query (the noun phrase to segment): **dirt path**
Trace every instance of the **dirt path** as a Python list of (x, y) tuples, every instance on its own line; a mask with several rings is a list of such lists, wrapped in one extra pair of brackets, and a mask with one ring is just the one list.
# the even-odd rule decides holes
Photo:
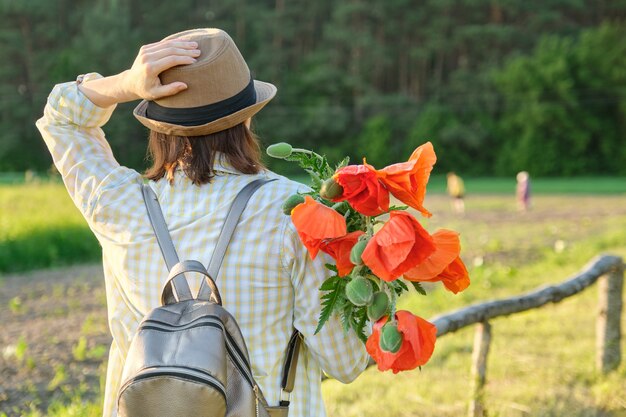
[(21, 416), (25, 411), (35, 409), (46, 410), (48, 405), (56, 399), (62, 400), (79, 392), (83, 399), (97, 399), (102, 372), (101, 367), (106, 358), (110, 341), (106, 318), (106, 303), (102, 267), (98, 265), (87, 265), (49, 270), (36, 271), (24, 274), (3, 276), (0, 285), (0, 411), (10, 416)]

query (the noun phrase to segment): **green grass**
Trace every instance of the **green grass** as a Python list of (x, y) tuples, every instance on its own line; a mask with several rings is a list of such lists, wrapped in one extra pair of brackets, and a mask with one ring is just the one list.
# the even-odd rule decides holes
[(86, 223), (70, 199), (62, 184), (56, 183), (8, 185), (0, 186), (0, 272), (11, 272), (84, 262), (97, 261), (100, 257), (100, 247)]
[[(427, 318), (484, 300), (502, 298), (521, 293), (549, 283), (559, 283), (579, 271), (587, 261), (603, 251), (626, 257), (626, 198), (582, 199), (542, 198), (537, 201), (535, 212), (526, 216), (514, 214), (514, 204), (492, 196), (473, 202), (466, 217), (432, 221), (430, 226), (449, 225), (461, 231), (464, 242), (464, 257), (471, 269), (472, 284), (467, 291), (456, 296), (435, 286), (429, 288), (428, 297), (414, 295), (403, 299), (401, 306)], [(490, 416), (626, 416), (626, 363), (609, 376), (602, 376), (595, 370), (595, 326), (598, 291), (593, 286), (581, 294), (557, 304), (492, 321), (492, 343), (488, 361), (486, 403)], [(465, 415), (470, 397), (470, 367), (474, 328), (470, 327), (439, 339), (432, 359), (423, 369), (395, 375), (370, 368), (351, 385), (343, 385), (335, 381), (324, 382), (323, 389), (329, 414), (348, 417), (409, 416), (440, 417)], [(436, 214), (445, 209), (441, 197), (431, 202)], [(481, 224), (475, 211), (484, 211), (493, 222)], [(559, 240), (565, 243), (563, 249), (554, 245)], [(626, 340), (622, 340), (622, 352), (626, 351)]]
[[(577, 177), (573, 178), (531, 178), (531, 192), (534, 194), (548, 194), (552, 195), (557, 194), (622, 194), (626, 193), (626, 177)], [(516, 182), (515, 177), (507, 178), (491, 178), (469, 177), (464, 179), (466, 191), (468, 196), (475, 194), (515, 194)], [(429, 192), (436, 193), (445, 193), (446, 189), (446, 177), (443, 175), (434, 175), (429, 182)]]
[(48, 173), (31, 171), (27, 171), (25, 172), (0, 172), (0, 185), (15, 185), (27, 183), (46, 183), (51, 182), (60, 183), (61, 179), (58, 174), (52, 175)]
[[(626, 177), (574, 177), (564, 178), (531, 178), (532, 194), (548, 195), (561, 194), (567, 195), (576, 194), (608, 195), (613, 194), (626, 194)], [(463, 177), (467, 194), (515, 194), (516, 181), (514, 176), (509, 177)], [(0, 185), (16, 185), (28, 182), (61, 183), (58, 174), (51, 177), (44, 173), (32, 173), (6, 172), (0, 174)], [(430, 179), (428, 188), (430, 193), (446, 193), (446, 177), (442, 174), (433, 174)], [(310, 182), (308, 175), (302, 173), (289, 176), (294, 180), (306, 184)]]
[[(531, 189), (532, 195), (575, 195), (579, 194), (596, 195), (613, 195), (626, 194), (626, 177), (575, 177), (571, 178), (531, 178)], [(502, 194), (515, 195), (516, 183), (515, 176), (509, 178), (495, 177), (463, 177), (467, 196), (482, 194)], [(432, 175), (429, 181), (428, 190), (429, 194), (446, 194), (446, 175)], [(290, 176), (296, 181), (306, 184), (310, 183), (309, 177), (305, 174)]]

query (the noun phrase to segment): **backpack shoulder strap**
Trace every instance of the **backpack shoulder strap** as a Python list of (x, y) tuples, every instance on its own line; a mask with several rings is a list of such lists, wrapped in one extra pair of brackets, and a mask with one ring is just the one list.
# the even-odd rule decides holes
[[(147, 209), (149, 218), (163, 256), (169, 272), (174, 266), (179, 263), (179, 259), (173, 243), (156, 194), (148, 184), (142, 184), (142, 190), (143, 198)], [(162, 301), (165, 305), (174, 302), (188, 300), (193, 298), (189, 286), (185, 277), (181, 274), (168, 282), (163, 290)]]
[[(211, 279), (216, 280), (229, 244), (231, 240), (240, 218), (250, 198), (258, 188), (269, 182), (275, 181), (275, 179), (257, 179), (244, 186), (233, 201), (221, 230), (217, 243), (208, 265), (207, 270)], [(205, 280), (203, 280), (197, 298), (200, 299), (207, 299), (210, 295), (210, 290)]]
[[(207, 268), (210, 278), (216, 280), (224, 258), (226, 251), (231, 240), (239, 220), (250, 198), (258, 188), (265, 184), (275, 180), (259, 179), (247, 184), (239, 193), (232, 204), (219, 236), (217, 244)], [(281, 388), (282, 393), (286, 394), (287, 399), (281, 398), (280, 406), (289, 406), (289, 395), (292, 391), (294, 387), (298, 358), (302, 336), (297, 330), (294, 330), (289, 342), (286, 356), (282, 371)], [(208, 299), (212, 291), (208, 287), (207, 280), (203, 280), (201, 287), (198, 294), (198, 299)]]

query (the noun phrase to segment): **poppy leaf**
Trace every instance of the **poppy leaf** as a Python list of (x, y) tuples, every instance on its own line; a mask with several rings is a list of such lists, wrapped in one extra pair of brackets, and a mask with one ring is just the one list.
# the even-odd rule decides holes
[(349, 330), (351, 326), (352, 314), (352, 306), (353, 305), (349, 304), (344, 307), (344, 308), (341, 313), (341, 320), (344, 332), (347, 333)]
[(336, 167), (336, 170), (346, 166), (349, 164), (350, 160), (350, 158), (349, 157), (345, 157)]
[(339, 276), (335, 275), (334, 275), (323, 282), (319, 289), (321, 291), (332, 291), (336, 286), (337, 282), (340, 278)]
[(352, 327), (359, 339), (364, 343), (366, 343), (368, 337), (364, 331), (367, 318), (367, 311), (366, 307), (360, 307), (356, 312), (353, 318)]
[(425, 296), (427, 294), (425, 290), (419, 282), (409, 281), (418, 293)]
[(344, 290), (346, 280), (336, 280), (332, 289), (328, 292), (322, 295), (321, 298), (322, 302), (321, 303), (322, 309), (318, 321), (318, 325), (314, 333), (317, 334), (321, 330), (323, 326), (328, 320), (337, 306), (338, 301), (342, 298), (342, 294)]
[[(389, 211), (399, 211), (406, 210), (410, 207), (409, 206), (405, 205), (402, 205), (398, 206), (394, 205), (389, 208)], [(385, 212), (384, 214), (386, 214)]]
[(388, 282), (388, 284), (397, 295), (401, 295), (404, 291), (408, 291), (408, 288), (406, 284), (400, 280), (393, 280), (395, 281)]
[(408, 291), (408, 287), (407, 286), (403, 281), (399, 280), (397, 280), (397, 288), (399, 288), (401, 289), (400, 294), (403, 291)]

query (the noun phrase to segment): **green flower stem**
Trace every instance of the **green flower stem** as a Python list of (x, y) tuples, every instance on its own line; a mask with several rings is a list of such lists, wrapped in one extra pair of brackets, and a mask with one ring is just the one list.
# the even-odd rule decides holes
[(363, 275), (362, 272), (365, 267), (364, 265), (358, 265), (354, 267), (350, 275), (353, 277), (356, 277), (360, 275)]
[(292, 153), (296, 153), (297, 152), (307, 154), (316, 157), (318, 160), (323, 162), (323, 157), (315, 152), (314, 152), (310, 150), (299, 148), (293, 148), (292, 151)]
[(372, 237), (374, 233), (373, 228), (372, 217), (370, 216), (364, 216), (366, 225), (366, 232), (369, 237)]
[(397, 296), (393, 288), (390, 287), (388, 283), (382, 280), (381, 281), (383, 284), (384, 291), (387, 293), (390, 299), (390, 322), (395, 324), (396, 320), (396, 302)]

